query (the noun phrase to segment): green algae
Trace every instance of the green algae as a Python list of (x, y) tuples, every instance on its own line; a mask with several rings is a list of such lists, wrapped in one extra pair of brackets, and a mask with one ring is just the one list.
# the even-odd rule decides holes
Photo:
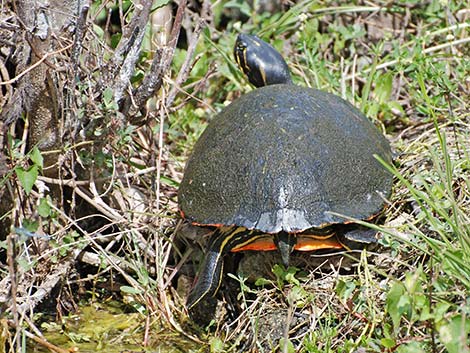
[[(129, 352), (160, 352), (165, 353), (188, 352), (195, 352), (199, 350), (200, 346), (166, 327), (160, 326), (152, 321), (148, 336), (148, 344), (144, 345), (145, 330), (146, 326), (145, 316), (136, 312), (128, 313), (117, 307), (107, 304), (95, 303), (81, 307), (78, 312), (62, 318), (61, 322), (43, 322), (41, 326), (45, 340), (63, 349), (80, 352), (104, 352), (108, 353)], [(48, 350), (30, 342), (27, 352), (49, 352)]]

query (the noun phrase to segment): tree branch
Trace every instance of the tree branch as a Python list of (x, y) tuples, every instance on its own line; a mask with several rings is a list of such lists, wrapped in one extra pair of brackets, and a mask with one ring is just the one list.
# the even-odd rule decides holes
[(182, 0), (179, 4), (170, 36), (168, 44), (165, 48), (157, 50), (151, 66), (150, 72), (144, 79), (142, 84), (135, 91), (133, 97), (127, 97), (122, 107), (122, 111), (125, 116), (135, 116), (138, 111), (143, 110), (148, 99), (161, 87), (164, 74), (168, 71), (174, 56), (174, 54), (178, 39), (182, 24), (183, 15), (186, 8), (187, 0)]
[(139, 57), (142, 42), (144, 37), (153, 0), (142, 0), (140, 5), (141, 11), (135, 13), (130, 23), (130, 28), (127, 34), (123, 36), (108, 67), (108, 76), (106, 82), (115, 82), (113, 89), (115, 102), (119, 103), (123, 99), (124, 91), (128, 86), (135, 69), (135, 65)]

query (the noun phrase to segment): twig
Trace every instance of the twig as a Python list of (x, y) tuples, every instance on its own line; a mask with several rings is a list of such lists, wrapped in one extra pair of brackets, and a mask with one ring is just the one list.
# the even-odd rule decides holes
[(48, 57), (53, 56), (57, 54), (59, 54), (69, 49), (74, 45), (70, 44), (62, 48), (55, 51), (49, 52), (43, 55), (39, 60), (22, 72), (13, 78), (7, 81), (4, 81), (0, 82), (0, 85), (6, 85), (14, 83), (20, 79), (22, 77), (35, 68), (45, 61)]
[(167, 72), (172, 62), (180, 31), (183, 17), (186, 6), (186, 0), (182, 0), (179, 4), (168, 43), (168, 44), (165, 48), (157, 50), (151, 65), (150, 71), (143, 81), (141, 85), (137, 88), (132, 97), (128, 97), (123, 103), (121, 111), (127, 116), (135, 116), (138, 111), (142, 110), (150, 97), (161, 87), (163, 75)]
[[(203, 106), (207, 107), (209, 109), (215, 114), (215, 109), (209, 104), (195, 95), (204, 85), (207, 81), (209, 77), (215, 72), (214, 68), (210, 68), (206, 73), (203, 78), (184, 87), (180, 87), (173, 82), (170, 78), (165, 78), (165, 82), (169, 83), (170, 85), (175, 87), (178, 91), (184, 94), (185, 96), (182, 102), (169, 108), (168, 111), (170, 114), (175, 112), (182, 108), (191, 99)], [(188, 88), (194, 87), (192, 92), (188, 92)], [(197, 56), (192, 65), (198, 60)]]
[[(59, 179), (41, 176), (38, 176), (37, 180), (42, 181), (49, 184), (74, 187), (82, 185), (85, 186), (90, 184), (90, 180), (85, 180), (63, 179)], [(129, 172), (125, 174), (120, 176), (120, 178), (131, 178), (142, 175), (153, 173), (158, 167), (150, 167), (134, 172)], [(100, 182), (112, 179), (114, 176), (105, 176), (107, 177), (102, 177), (95, 179), (95, 182)]]
[(194, 250), (190, 248), (185, 251), (185, 252), (181, 257), (181, 258), (178, 263), (174, 267), (172, 272), (171, 272), (163, 285), (164, 289), (168, 288), (171, 284), (173, 279), (178, 273), (186, 262), (193, 251)]
[(78, 187), (74, 189), (74, 190), (77, 194), (91, 205), (93, 206), (99, 211), (111, 219), (118, 222), (123, 221), (124, 221), (124, 217), (122, 216), (115, 210), (108, 205), (100, 198), (95, 198), (93, 199), (87, 195), (85, 191)]
[(25, 313), (31, 312), (34, 307), (39, 303), (48, 295), (49, 295), (53, 288), (55, 288), (60, 279), (64, 277), (71, 267), (74, 259), (68, 259), (68, 260), (59, 262), (55, 268), (49, 273), (45, 279), (33, 294), (28, 296), (26, 302), (18, 306), (18, 312), (22, 314)]
[[(159, 213), (160, 203), (160, 187), (162, 163), (163, 149), (163, 142), (164, 122), (164, 118), (168, 113), (166, 110), (166, 105), (161, 103), (160, 110), (160, 120), (158, 140), (158, 154), (157, 163), (156, 168), (157, 166), (156, 181), (156, 212)], [(163, 102), (165, 97), (162, 97)]]
[(115, 259), (110, 256), (101, 245), (97, 243), (95, 239), (85, 230), (78, 224), (78, 221), (73, 219), (66, 214), (62, 212), (56, 207), (52, 206), (52, 207), (56, 212), (60, 212), (65, 219), (72, 225), (81, 233), (85, 236), (88, 241), (98, 250), (99, 250), (102, 255), (106, 261), (118, 271), (129, 284), (137, 288), (142, 289), (138, 282), (126, 273), (115, 261)]
[(15, 264), (17, 260), (16, 257), (16, 244), (14, 240), (14, 235), (10, 233), (7, 237), (7, 259), (10, 278), (10, 288), (11, 308), (13, 319), (16, 326), (20, 325), (19, 324), (18, 313), (17, 302), (16, 304), (17, 296), (17, 290), (18, 286), (17, 281), (17, 273)]
[(52, 351), (59, 353), (68, 353), (75, 352), (76, 348), (67, 349), (63, 349), (51, 343), (40, 337), (33, 334), (28, 331), (24, 330), (24, 334), (29, 338), (41, 345)]
[[(102, 256), (100, 254), (79, 250), (81, 249), (74, 249), (72, 252), (75, 258), (80, 261), (87, 264), (98, 267), (105, 267), (113, 264), (103, 260)], [(113, 257), (114, 265), (118, 266), (125, 271), (135, 273), (135, 269), (133, 268), (127, 263), (122, 259), (117, 256), (107, 254)], [(152, 271), (149, 271), (150, 274), (153, 275)]]
[(189, 45), (187, 51), (185, 60), (181, 67), (177, 77), (173, 86), (169, 92), (165, 103), (167, 107), (171, 106), (179, 88), (186, 80), (192, 67), (190, 64), (192, 60), (194, 52), (196, 48), (199, 37), (202, 30), (205, 26), (206, 20), (207, 15), (210, 7), (208, 2), (204, 0), (202, 12), (202, 17), (198, 21), (193, 32), (192, 40)]
[[(9, 101), (9, 97), (11, 97), (13, 90), (12, 86), (10, 85), (6, 85), (5, 94), (3, 94), (3, 102), (0, 102), (1, 106), (0, 107), (4, 105), (2, 104)], [(3, 61), (0, 61), (0, 72), (2, 79), (9, 79), (9, 74), (7, 69), (5, 66)]]

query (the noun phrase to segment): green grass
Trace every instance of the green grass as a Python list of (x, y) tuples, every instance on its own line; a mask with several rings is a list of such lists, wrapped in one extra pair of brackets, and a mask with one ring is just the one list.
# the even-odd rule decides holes
[[(229, 23), (228, 27), (259, 34), (276, 46), (287, 58), (297, 84), (314, 87), (333, 92), (354, 103), (386, 133), (396, 153), (394, 165), (390, 167), (396, 178), (393, 197), (384, 217), (382, 248), (361, 255), (352, 272), (344, 274), (336, 266), (336, 271), (321, 270), (297, 272), (290, 281), (265, 281), (254, 302), (249, 295), (239, 298), (246, 311), (238, 320), (239, 325), (218, 323), (218, 330), (211, 334), (223, 348), (219, 351), (238, 351), (245, 336), (253, 337), (252, 345), (265, 352), (280, 346), (281, 341), (267, 342), (267, 338), (257, 334), (267, 310), (278, 310), (299, 315), (305, 314), (304, 332), (290, 332), (286, 351), (309, 352), (354, 352), (361, 348), (368, 352), (469, 352), (470, 316), (470, 303), (468, 299), (470, 268), (469, 201), (470, 160), (468, 88), (469, 22), (456, 22), (455, 15), (465, 8), (463, 3), (449, 2), (447, 7), (436, 1), (422, 6), (420, 2), (394, 3), (381, 9), (364, 6), (330, 6), (328, 1), (314, 5), (310, 2), (302, 2), (283, 15), (270, 16), (257, 14), (243, 5), (252, 16), (248, 23)], [(220, 66), (214, 81), (227, 80), (225, 93), (217, 94), (229, 97), (252, 89), (240, 75), (236, 73), (227, 58), (236, 34), (229, 31), (230, 40), (223, 34), (216, 33), (214, 59)], [(406, 26), (382, 32), (371, 25), (381, 26), (380, 13), (403, 22)], [(373, 30), (378, 31), (373, 40), (368, 39)], [(319, 271), (327, 271), (318, 280)]]
[[(260, 14), (243, 1), (224, 1), (213, 3), (214, 20), (200, 37), (195, 54), (197, 60), (168, 114), (137, 128), (129, 124), (119, 131), (112, 131), (112, 119), (119, 109), (108, 89), (95, 102), (87, 96), (96, 83), (93, 75), (85, 76), (77, 94), (83, 100), (96, 128), (89, 130), (100, 139), (112, 135), (104, 149), (97, 151), (84, 148), (92, 139), (63, 147), (63, 154), (71, 153), (85, 169), (96, 166), (99, 193), (92, 194), (89, 185), (75, 188), (86, 192), (75, 197), (89, 197), (99, 209), (99, 215), (68, 215), (50, 193), (38, 194), (33, 184), (42, 170), (43, 159), (37, 148), (28, 153), (21, 138), (12, 139), (9, 152), (17, 178), (16, 190), (22, 198), (9, 213), (21, 220), (23, 227), (33, 233), (41, 229), (52, 236), (48, 251), (41, 254), (28, 254), (26, 243), (18, 243), (18, 269), (25, 272), (37, 267), (58, 264), (74, 251), (83, 250), (92, 257), (88, 275), (84, 300), (101, 302), (111, 294), (104, 284), (117, 282), (118, 292), (113, 294), (123, 301), (127, 310), (139, 313), (145, 323), (135, 329), (138, 339), (142, 339), (144, 327), (149, 329), (151, 344), (160, 340), (192, 342), (190, 351), (233, 352), (254, 350), (311, 353), (335, 352), (470, 353), (470, 182), (470, 23), (467, 4), (462, 1), (378, 1), (376, 7), (364, 2), (342, 3), (326, 1), (301, 1), (283, 13)], [(390, 140), (395, 154), (394, 164), (388, 167), (395, 177), (394, 191), (379, 227), (382, 235), (381, 247), (330, 258), (318, 255), (301, 254), (293, 259), (293, 266), (285, 269), (277, 265), (278, 260), (274, 254), (246, 254), (238, 271), (225, 277), (242, 290), (236, 299), (241, 316), (229, 318), (222, 311), (208, 327), (195, 327), (188, 317), (183, 305), (192, 277), (191, 271), (200, 256), (198, 243), (203, 238), (186, 230), (177, 213), (176, 191), (186, 161), (197, 139), (216, 113), (239, 96), (253, 89), (235, 66), (231, 55), (237, 32), (255, 33), (273, 44), (287, 59), (295, 83), (332, 92), (351, 102), (365, 113)], [(169, 90), (186, 57), (186, 49), (178, 48), (164, 88)], [(135, 78), (137, 84), (149, 67), (147, 46), (139, 63), (141, 71)], [(95, 217), (105, 221), (99, 228), (82, 228), (83, 221)], [(0, 241), (1, 254), (7, 253), (8, 241)], [(0, 183), (3, 188), (14, 173), (10, 172)], [(233, 16), (237, 10), (243, 15), (223, 21), (224, 16)], [(9, 275), (5, 266), (1, 268), (2, 277)], [(158, 106), (156, 98), (149, 106)]]

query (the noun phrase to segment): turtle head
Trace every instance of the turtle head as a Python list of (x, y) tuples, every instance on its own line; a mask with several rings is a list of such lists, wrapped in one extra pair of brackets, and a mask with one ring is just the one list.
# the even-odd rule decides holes
[(279, 52), (273, 47), (256, 36), (245, 34), (239, 34), (236, 41), (234, 49), (234, 56), (239, 66), (245, 75), (247, 75), (249, 82), (258, 87), (274, 84), (284, 84), (292, 82), (287, 64)]

